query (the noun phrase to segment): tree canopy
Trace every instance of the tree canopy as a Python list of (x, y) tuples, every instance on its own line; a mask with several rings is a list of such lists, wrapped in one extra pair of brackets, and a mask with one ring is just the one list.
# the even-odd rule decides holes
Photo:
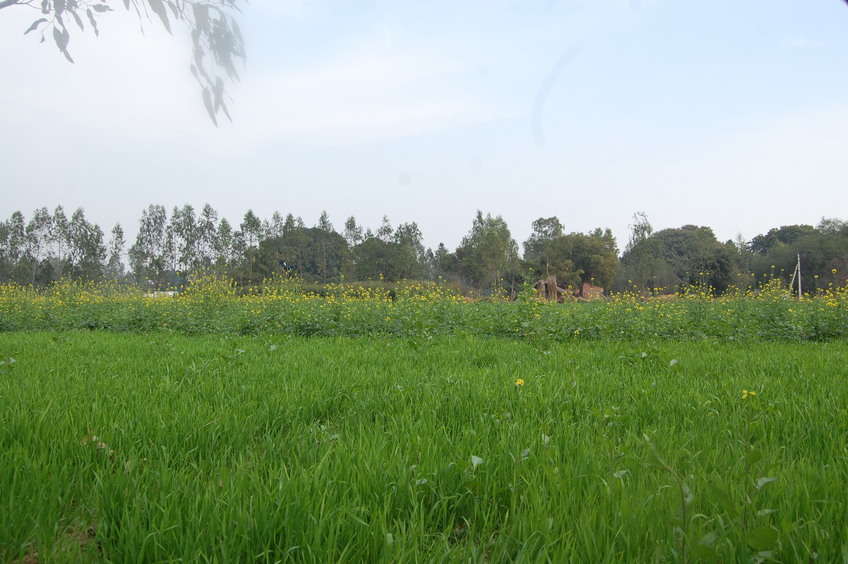
[[(28, 219), (18, 210), (0, 224), (0, 283), (48, 285), (63, 277), (93, 280), (110, 278), (160, 289), (184, 284), (207, 272), (231, 278), (241, 285), (257, 284), (272, 276), (296, 276), (309, 283), (360, 281), (445, 280), (462, 291), (484, 296), (494, 293), (514, 297), (524, 284), (555, 275), (559, 286), (570, 286), (577, 295), (589, 285), (609, 291), (633, 291), (644, 294), (674, 293), (696, 285), (718, 294), (733, 286), (750, 286), (779, 277), (788, 283), (800, 255), (805, 292), (845, 284), (848, 271), (848, 222), (825, 218), (816, 227), (801, 225), (779, 226), (748, 241), (719, 242), (709, 227), (691, 225), (654, 231), (645, 214), (636, 214), (628, 243), (620, 259), (615, 238), (609, 229), (568, 233), (557, 216), (534, 220), (530, 236), (523, 242), (523, 258), (504, 218), (477, 210), (468, 233), (453, 252), (441, 243), (434, 250), (425, 248), (423, 234), (415, 221), (393, 225), (386, 215), (376, 229), (365, 228), (351, 215), (338, 233), (325, 210), (311, 228), (299, 217), (274, 212), (269, 220), (248, 209), (240, 221), (231, 223), (207, 203), (198, 209), (188, 203), (169, 210), (159, 204), (142, 209), (135, 240), (126, 241), (123, 227), (115, 224), (109, 237), (78, 208), (69, 217), (60, 205), (51, 213), (45, 206), (34, 211)], [(128, 258), (129, 268), (125, 270), (123, 260)]]

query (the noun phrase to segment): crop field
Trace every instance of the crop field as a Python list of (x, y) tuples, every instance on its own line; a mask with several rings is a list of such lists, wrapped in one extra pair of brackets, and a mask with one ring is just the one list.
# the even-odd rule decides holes
[(533, 301), (466, 303), (438, 287), (410, 286), (391, 295), (364, 289), (306, 296), (282, 287), (237, 297), (228, 285), (214, 283), (176, 298), (152, 298), (111, 288), (67, 284), (44, 292), (7, 286), (0, 294), (0, 562), (164, 562), (168, 561), (283, 562), (543, 562), (848, 561), (848, 340), (848, 299), (841, 289), (797, 302), (776, 289), (714, 300), (698, 294), (667, 301), (623, 297), (599, 303), (545, 304)]

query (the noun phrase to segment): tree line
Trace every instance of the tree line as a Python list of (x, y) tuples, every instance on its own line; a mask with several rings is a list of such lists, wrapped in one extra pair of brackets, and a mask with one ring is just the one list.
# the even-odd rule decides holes
[(207, 203), (199, 211), (187, 203), (168, 212), (163, 205), (151, 205), (142, 211), (135, 241), (128, 245), (121, 224), (114, 225), (108, 238), (99, 226), (88, 221), (81, 207), (68, 216), (60, 205), (52, 213), (45, 207), (35, 210), (28, 221), (19, 210), (0, 223), (0, 281), (44, 286), (64, 278), (93, 281), (115, 280), (156, 289), (179, 287), (203, 272), (229, 277), (245, 287), (275, 276), (296, 276), (307, 282), (442, 280), (466, 292), (514, 294), (527, 282), (555, 278), (558, 285), (579, 295), (587, 288), (655, 294), (673, 293), (697, 284), (719, 294), (732, 286), (757, 284), (763, 277), (790, 279), (799, 254), (807, 290), (832, 284), (844, 285), (848, 266), (848, 222), (824, 218), (817, 226), (801, 225), (782, 226), (748, 240), (720, 242), (709, 227), (688, 225), (655, 232), (644, 212), (635, 213), (628, 242), (621, 256), (612, 230), (599, 228), (586, 233), (568, 232), (557, 217), (540, 218), (532, 223), (532, 232), (520, 249), (503, 218), (478, 211), (466, 236), (452, 252), (440, 243), (435, 250), (424, 247), (422, 233), (414, 221), (393, 226), (387, 216), (375, 230), (361, 225), (351, 215), (337, 231), (325, 210), (311, 228), (301, 218), (276, 212), (263, 220), (250, 209), (235, 226)]

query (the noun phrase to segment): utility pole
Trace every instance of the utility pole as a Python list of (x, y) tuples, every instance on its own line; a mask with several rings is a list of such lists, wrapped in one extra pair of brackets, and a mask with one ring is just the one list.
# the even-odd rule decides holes
[(801, 272), (800, 254), (798, 254), (796, 266), (790, 284), (790, 289), (791, 289), (797, 277), (798, 287), (798, 295), (799, 301), (802, 297)]

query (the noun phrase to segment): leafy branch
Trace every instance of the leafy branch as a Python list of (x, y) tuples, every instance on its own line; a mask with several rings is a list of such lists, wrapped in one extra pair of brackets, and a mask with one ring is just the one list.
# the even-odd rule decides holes
[[(191, 31), (192, 49), (190, 69), (201, 88), (203, 102), (211, 120), (217, 125), (219, 111), (231, 119), (226, 102), (226, 85), (239, 79), (237, 63), (245, 59), (244, 42), (235, 15), (240, 12), (236, 0), (122, 0), (125, 8), (136, 13), (142, 23), (155, 17), (168, 32), (172, 33), (171, 21), (183, 22)], [(70, 32), (68, 21), (72, 20), (81, 31), (85, 31), (87, 22), (95, 34), (99, 35), (98, 20), (104, 14), (113, 10), (108, 0), (41, 0), (39, 8), (42, 16), (34, 21), (24, 33), (40, 32), (42, 44), (51, 32), (56, 46), (69, 62), (74, 62), (69, 50)], [(16, 6), (34, 7), (34, 0), (0, 0), (0, 9)]]

